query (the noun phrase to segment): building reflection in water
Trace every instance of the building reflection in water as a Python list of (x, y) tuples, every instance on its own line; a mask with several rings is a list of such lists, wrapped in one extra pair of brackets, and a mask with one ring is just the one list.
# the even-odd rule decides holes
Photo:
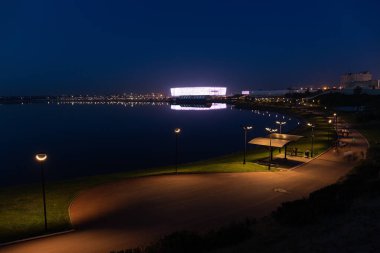
[(177, 110), (194, 111), (213, 110), (227, 109), (227, 105), (224, 103), (208, 103), (206, 104), (172, 104), (171, 106), (171, 110)]

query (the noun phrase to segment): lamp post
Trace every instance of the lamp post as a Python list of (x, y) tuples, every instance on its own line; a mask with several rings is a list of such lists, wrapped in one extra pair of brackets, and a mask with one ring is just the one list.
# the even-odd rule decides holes
[[(330, 137), (331, 134), (331, 130), (330, 127), (329, 127), (328, 140), (330, 143), (330, 139), (331, 135)], [(329, 125), (331, 125), (332, 121), (333, 120), (329, 119), (328, 122)], [(333, 138), (331, 138), (331, 139), (332, 139)]]
[(270, 160), (268, 164), (268, 170), (272, 169), (271, 168), (271, 163), (273, 159), (273, 155), (271, 142), (272, 138), (271, 139), (271, 134), (277, 132), (277, 129), (267, 128), (264, 129), (269, 133), (270, 139), (270, 147), (269, 152), (270, 150)]
[(334, 113), (333, 116), (334, 116), (335, 124), (336, 137), (336, 141), (335, 145), (336, 143), (336, 148), (338, 148), (339, 139), (338, 126), (338, 118), (337, 113)]
[[(279, 132), (281, 135), (282, 131), (282, 125), (285, 125), (286, 123), (286, 121), (276, 121), (275, 123), (279, 125), (279, 129), (281, 130)], [(279, 153), (281, 153), (281, 148), (279, 148)]]
[(279, 126), (279, 130), (280, 128), (279, 132), (281, 135), (282, 131), (282, 125), (285, 125), (287, 123), (284, 121), (276, 121), (276, 124), (280, 125)]
[(46, 206), (46, 199), (45, 188), (45, 184), (44, 169), (43, 164), (46, 160), (47, 159), (47, 155), (45, 154), (37, 154), (35, 157), (36, 161), (40, 163), (41, 169), (41, 174), (42, 190), (43, 200), (44, 218), (44, 222), (45, 232), (47, 232), (47, 223)]
[(313, 124), (309, 123), (307, 124), (310, 128), (311, 126), (312, 132), (311, 138), (312, 136), (311, 143), (311, 157), (315, 156), (314, 155), (314, 129), (315, 125)]
[(174, 131), (176, 138), (176, 151), (175, 166), (176, 174), (178, 174), (178, 138), (181, 131), (181, 129), (179, 128), (175, 128)]
[(335, 126), (335, 130), (338, 131), (338, 127), (337, 114), (335, 113), (332, 115), (334, 116)]
[(246, 160), (247, 146), (247, 132), (252, 129), (252, 126), (243, 126), (244, 134), (244, 157), (243, 162), (244, 166), (246, 164)]

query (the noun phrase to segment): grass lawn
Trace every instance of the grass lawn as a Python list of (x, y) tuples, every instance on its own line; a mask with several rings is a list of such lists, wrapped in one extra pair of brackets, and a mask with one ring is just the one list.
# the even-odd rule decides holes
[[(43, 234), (44, 232), (41, 189), (39, 184), (34, 185), (14, 186), (0, 189), (0, 243)], [(128, 178), (174, 173), (174, 167), (165, 167), (163, 168), (95, 176), (65, 181), (47, 182), (46, 186), (47, 208), (47, 212), (49, 232), (56, 232), (66, 230), (71, 228), (68, 213), (68, 209), (71, 202), (76, 195), (82, 191), (89, 188), (100, 184)], [(253, 172), (267, 171), (267, 167), (254, 162), (268, 157), (268, 152), (266, 149), (257, 147), (250, 147), (246, 157), (247, 164), (243, 166), (242, 161), (243, 156), (241, 152), (236, 153), (203, 161), (182, 165), (179, 168), (179, 173)], [(312, 116), (309, 114), (301, 115), (300, 116), (316, 124), (314, 145), (315, 155), (319, 154), (328, 148), (331, 143), (329, 139), (332, 130), (325, 117), (319, 116)], [(297, 146), (299, 151), (311, 150), (311, 129), (307, 127), (301, 127), (293, 133), (306, 136), (298, 142), (290, 145)], [(278, 171), (273, 167), (272, 172)]]
[(347, 121), (352, 123), (356, 129), (360, 131), (367, 139), (369, 142), (371, 146), (376, 146), (380, 145), (380, 136), (379, 132), (380, 122), (379, 120), (358, 120), (355, 113), (341, 113), (342, 117)]

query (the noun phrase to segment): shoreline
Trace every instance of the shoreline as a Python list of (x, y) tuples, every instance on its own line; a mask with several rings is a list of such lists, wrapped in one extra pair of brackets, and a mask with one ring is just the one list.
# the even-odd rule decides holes
[[(284, 189), (290, 192), (288, 193), (284, 193), (276, 192), (277, 188), (271, 189), (271, 186), (268, 190), (272, 193), (269, 194), (279, 197), (275, 197), (277, 203), (283, 203), (283, 198), (298, 199), (303, 196), (308, 195), (308, 191), (312, 192), (324, 185), (328, 185), (335, 182), (339, 179), (343, 172), (345, 176), (347, 171), (351, 171), (351, 167), (356, 165), (352, 164), (349, 169), (348, 167), (338, 168), (331, 168), (335, 165), (330, 164), (337, 159), (336, 154), (330, 151), (328, 154), (324, 155), (324, 158), (320, 160), (316, 159), (311, 161), (309, 164), (305, 164), (303, 169), (296, 172), (292, 171), (287, 172), (283, 173), (274, 173), (276, 174), (268, 173), (263, 174), (259, 173), (248, 173), (248, 176), (243, 173), (230, 174), (220, 173), (214, 176), (212, 175), (188, 175), (184, 174), (177, 177), (175, 176), (164, 176), (158, 177), (140, 178), (136, 178), (132, 180), (119, 181), (119, 182), (106, 185), (101, 185), (83, 192), (75, 202), (75, 208), (83, 213), (80, 217), (88, 218), (93, 216), (86, 214), (86, 210), (92, 212), (91, 209), (98, 213), (98, 204), (101, 209), (100, 210), (101, 217), (103, 217), (103, 213), (102, 208), (107, 207), (107, 211), (109, 206), (108, 202), (109, 198), (115, 198), (117, 204), (120, 200), (118, 196), (121, 194), (123, 195), (127, 194), (127, 196), (134, 196), (135, 192), (136, 193), (144, 194), (136, 199), (139, 202), (134, 204), (133, 203), (133, 198), (129, 201), (121, 201), (126, 205), (132, 205), (132, 207), (138, 206), (143, 207), (139, 203), (145, 203), (143, 196), (145, 196), (145, 191), (141, 188), (141, 184), (144, 184), (144, 189), (148, 187), (154, 196), (151, 196), (154, 204), (158, 193), (160, 202), (166, 203), (166, 198), (170, 198), (173, 203), (169, 202), (170, 210), (172, 210), (174, 202), (178, 207), (182, 206), (181, 201), (178, 204), (177, 201), (172, 199), (172, 183), (168, 184), (168, 182), (175, 182), (176, 187), (183, 187), (184, 179), (189, 178), (187, 179), (195, 178), (195, 181), (193, 180), (190, 182), (199, 182), (199, 178), (207, 178), (218, 184), (219, 186), (221, 178), (222, 180), (228, 179), (230, 181), (224, 182), (230, 186), (225, 189), (224, 188), (225, 194), (232, 190), (235, 191), (237, 190), (242, 193), (240, 184), (233, 186), (235, 181), (236, 184), (236, 179), (243, 180), (241, 183), (248, 182), (251, 187), (262, 181), (262, 177), (259, 175), (265, 175), (269, 182), (280, 180), (282, 180), (278, 182), (282, 182), (283, 178), (280, 174), (286, 175), (291, 179), (286, 185), (282, 185), (283, 188), (278, 189)], [(127, 238), (132, 236), (131, 242), (123, 238), (123, 244), (128, 246), (115, 246), (120, 245), (117, 239), (113, 237), (117, 235), (110, 232), (106, 235), (111, 236), (108, 240), (108, 237), (102, 234), (98, 234), (101, 238), (99, 238), (100, 244), (104, 248), (93, 248), (94, 252), (105, 252), (110, 250), (110, 246), (112, 249), (117, 248), (134, 247), (134, 245), (141, 245), (142, 241), (137, 238), (142, 238), (138, 229), (135, 232), (127, 230), (126, 233)], [(66, 235), (52, 238), (47, 240), (54, 244), (55, 243), (67, 241), (70, 245), (76, 242), (71, 242), (72, 239), (76, 240), (84, 233), (92, 233), (91, 227), (90, 225), (89, 230), (85, 227), (78, 230), (80, 232), (75, 232), (70, 235)], [(46, 241), (37, 240), (31, 244), (27, 242), (22, 244), (18, 245), (11, 246), (11, 249), (17, 250), (14, 252), (21, 252), (25, 247), (32, 246), (37, 248), (43, 246)], [(157, 190), (162, 191), (163, 189), (155, 187), (156, 183), (160, 184), (166, 188), (170, 189), (170, 195), (165, 197), (155, 191)], [(229, 194), (225, 195), (223, 193), (223, 196), (220, 203), (217, 201), (207, 204), (214, 208), (214, 204), (223, 203), (229, 204), (228, 197)], [(244, 191), (243, 198), (241, 204), (246, 207), (247, 203), (244, 199), (247, 197), (251, 198), (254, 191)], [(149, 219), (149, 215), (144, 210), (133, 208), (138, 215), (141, 212), (145, 213), (143, 220), (147, 218)], [(152, 234), (143, 233), (148, 237), (147, 241), (154, 240), (155, 236), (154, 228)], [(219, 192), (220, 189), (214, 186), (206, 184), (201, 185), (208, 187), (214, 191)], [(189, 197), (194, 195), (193, 183), (188, 186), (192, 186), (188, 190)], [(197, 198), (192, 200), (193, 201), (199, 198), (202, 201), (207, 200), (205, 201), (209, 202), (207, 196), (198, 196)], [(237, 198), (239, 199), (243, 196), (239, 195), (233, 194), (229, 197)], [(265, 200), (263, 204), (269, 208), (274, 208), (278, 204), (267, 206)], [(342, 166), (347, 164), (343, 161), (341, 156), (339, 156), (340, 163)], [(206, 195), (210, 194), (214, 197), (214, 193), (201, 190), (202, 193), (203, 191)], [(102, 205), (101, 199), (106, 200), (106, 206)], [(300, 178), (304, 182), (300, 184), (294, 184), (294, 182), (299, 182)], [(269, 192), (265, 192), (264, 196), (266, 196), (272, 199), (272, 197), (268, 196)], [(148, 210), (151, 210), (155, 213), (156, 208), (151, 209), (148, 205)], [(191, 217), (196, 214), (186, 211)], [(177, 216), (182, 221), (182, 216), (180, 212)], [(113, 220), (117, 219), (117, 225), (121, 221), (116, 217), (114, 217)], [(317, 178), (320, 179), (321, 174), (325, 180), (316, 180)], [(181, 200), (183, 198), (182, 193), (178, 193)], [(122, 230), (116, 229), (117, 234), (121, 233)], [(158, 203), (158, 207), (163, 207), (167, 205), (163, 205)], [(77, 245), (76, 248), (81, 249), (81, 245)], [(253, 184), (251, 183), (254, 178), (256, 183)], [(131, 186), (134, 190), (130, 191), (128, 190)], [(157, 221), (164, 220), (166, 219), (155, 219)], [(120, 185), (125, 190), (121, 191), (121, 190)], [(247, 216), (243, 216), (240, 215), (241, 219)], [(320, 168), (322, 161), (324, 165)], [(155, 182), (153, 185), (148, 182)], [(89, 208), (88, 206), (95, 205), (95, 206)], [(317, 165), (319, 169), (315, 171)], [(279, 175), (275, 177), (270, 175)], [(179, 191), (174, 190), (173, 194), (174, 193)], [(253, 205), (254, 210), (257, 208)], [(64, 252), (65, 248), (60, 251)], [(249, 185), (245, 185), (244, 189)], [(305, 190), (303, 186), (307, 186)], [(114, 207), (118, 208), (118, 204)], [(123, 208), (121, 210), (129, 210)], [(227, 214), (230, 212), (225, 210)], [(5, 248), (4, 250), (10, 249), (10, 248)], [(360, 142), (366, 143), (361, 140)], [(251, 213), (252, 210), (247, 212)], [(195, 187), (196, 190), (199, 187)], [(189, 199), (186, 196), (185, 199)], [(108, 214), (106, 217), (110, 217)], [(97, 220), (95, 217), (95, 223)], [(220, 225), (224, 225), (221, 222)], [(148, 217), (145, 217), (146, 214)], [(280, 197), (280, 199), (276, 198)], [(164, 198), (163, 200), (160, 198)], [(170, 180), (167, 182), (165, 181)], [(206, 198), (203, 200), (201, 199)]]
[[(169, 175), (175, 173), (171, 165), (163, 168), (132, 171), (98, 175), (96, 176), (49, 182), (48, 189), (48, 195), (58, 196), (62, 194), (66, 195), (65, 200), (61, 200), (65, 210), (68, 210), (73, 200), (83, 191), (90, 188), (107, 183), (117, 182), (124, 179), (154, 176), (161, 175)], [(207, 170), (207, 165), (213, 167), (226, 163), (232, 159), (235, 160), (243, 154), (240, 152), (212, 158), (187, 164), (183, 164), (179, 170), (179, 174), (200, 174), (223, 173), (250, 172), (259, 172), (253, 168), (249, 168), (245, 167), (246, 170), (236, 169), (236, 166), (239, 165), (240, 161), (236, 164), (232, 164), (234, 169), (221, 169), (201, 171), (198, 169), (199, 171), (191, 170), (191, 167), (202, 167), (202, 163)], [(68, 217), (68, 212), (62, 212), (62, 210), (56, 210), (54, 214), (50, 212), (50, 218), (52, 225), (52, 232), (56, 232), (72, 228), (70, 221), (70, 217)], [(35, 184), (34, 187), (30, 185), (14, 186), (11, 188), (38, 188), (34, 189), (37, 198), (39, 197), (38, 190), (39, 185)], [(18, 237), (17, 239), (25, 238), (25, 236), (16, 236), (17, 233), (9, 238)], [(40, 235), (39, 229), (30, 235)], [(247, 155), (251, 155), (255, 156), (258, 152), (252, 152)], [(267, 171), (266, 166), (258, 171)], [(54, 216), (59, 213), (58, 221)], [(51, 209), (48, 205), (48, 217)], [(264, 152), (263, 156), (267, 156), (266, 150)], [(297, 131), (303, 130), (301, 126)], [(47, 203), (55, 200), (49, 199)], [(10, 241), (4, 238), (2, 241)], [(9, 237), (4, 235), (0, 237)], [(272, 170), (273, 172), (277, 170)]]

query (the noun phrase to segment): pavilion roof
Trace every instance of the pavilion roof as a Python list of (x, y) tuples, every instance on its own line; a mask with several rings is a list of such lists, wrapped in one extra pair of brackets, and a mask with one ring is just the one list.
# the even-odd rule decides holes
[(250, 144), (258, 145), (263, 146), (270, 146), (278, 148), (281, 148), (290, 142), (291, 142), (290, 140), (278, 139), (262, 137), (257, 137), (259, 138), (255, 138), (248, 142)]
[(292, 141), (297, 141), (302, 138), (304, 137), (299, 135), (284, 134), (276, 133), (271, 133), (273, 134), (269, 134), (271, 135), (267, 137), (270, 137), (271, 136), (273, 141), (273, 139), (275, 139), (288, 140), (294, 142)]

